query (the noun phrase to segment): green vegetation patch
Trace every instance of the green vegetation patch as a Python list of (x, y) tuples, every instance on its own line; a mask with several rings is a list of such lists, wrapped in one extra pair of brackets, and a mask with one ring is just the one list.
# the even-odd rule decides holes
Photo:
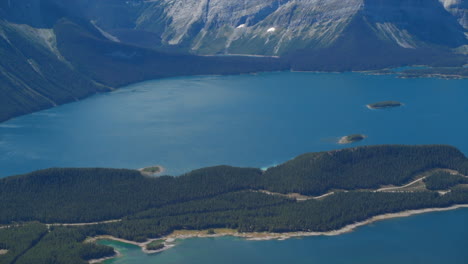
[(9, 250), (4, 254), (0, 255), (0, 264), (13, 263), (18, 259), (41, 240), (46, 234), (47, 230), (46, 226), (38, 223), (31, 223), (25, 225), (9, 227), (0, 229), (0, 250)]
[(142, 168), (142, 172), (150, 173), (151, 174), (155, 174), (161, 172), (161, 168), (158, 166), (153, 166), (151, 167), (147, 167), (143, 169)]
[(38, 242), (17, 259), (16, 264), (48, 264), (52, 263), (75, 264), (83, 264), (88, 263), (88, 260), (94, 259), (98, 259), (115, 255), (114, 248), (102, 245), (98, 245), (93, 243), (83, 243), (87, 235), (79, 230), (81, 229), (70, 227), (51, 227), (49, 232)]
[[(76, 223), (115, 219), (122, 221), (92, 225), (67, 227), (52, 226), (48, 229), (44, 224), (33, 224), (16, 227), (0, 229), (0, 249), (9, 249), (5, 255), (0, 256), (0, 264), (12, 263), (19, 264), (86, 264), (88, 260), (114, 256), (116, 252), (110, 247), (85, 242), (86, 238), (107, 235), (139, 242), (156, 239), (145, 247), (149, 250), (164, 249), (164, 242), (161, 238), (177, 230), (207, 230), (206, 234), (214, 234), (210, 229), (233, 229), (239, 232), (269, 232), (324, 231), (337, 230), (345, 226), (378, 215), (425, 208), (446, 207), (457, 204), (468, 204), (468, 188), (453, 188), (443, 196), (434, 191), (402, 192), (375, 192), (363, 189), (374, 189), (384, 185), (401, 185), (430, 170), (444, 168), (458, 171), (465, 175), (468, 171), (467, 158), (457, 149), (447, 146), (411, 146), (385, 145), (353, 148), (340, 150), (306, 154), (263, 172), (259, 169), (222, 166), (199, 169), (178, 177), (145, 177), (139, 171), (107, 169), (50, 169), (0, 180), (0, 221), (7, 223), (34, 219), (43, 221)], [(336, 193), (320, 200), (312, 199), (300, 202), (283, 196), (263, 193), (257, 190), (265, 190), (277, 193), (323, 194), (331, 189), (346, 189), (350, 191)], [(451, 186), (456, 182), (452, 176), (435, 174), (425, 181), (441, 180), (449, 181)]]
[(468, 178), (457, 174), (452, 174), (448, 172), (438, 172), (433, 174), (424, 180), (425, 185), (426, 183), (426, 188), (430, 190), (447, 190), (452, 187), (461, 184), (468, 184)]
[(165, 247), (164, 240), (156, 240), (146, 245), (146, 249), (149, 250), (153, 251), (158, 250), (159, 250)]
[[(199, 169), (177, 177), (168, 176), (154, 177), (145, 177), (137, 170), (109, 169), (47, 169), (23, 175), (0, 179), (0, 224), (8, 224), (14, 221), (28, 221), (35, 220), (45, 223), (77, 223), (101, 221), (118, 219), (153, 209), (185, 202), (196, 201), (251, 190), (265, 190), (282, 194), (293, 193), (315, 196), (324, 194), (334, 189), (354, 190), (359, 189), (375, 189), (385, 185), (402, 186), (419, 174), (437, 168), (453, 169), (467, 175), (468, 166), (466, 157), (456, 148), (441, 145), (421, 146), (382, 145), (384, 146), (370, 146), (315, 153), (308, 153), (266, 171), (254, 168), (239, 168), (227, 166), (218, 166)], [(248, 195), (244, 194), (235, 198), (239, 199), (238, 206)], [(225, 196), (225, 204), (229, 204), (232, 197)]]
[(355, 134), (351, 135), (345, 136), (340, 139), (338, 143), (341, 144), (348, 144), (364, 140), (367, 136), (362, 134)]

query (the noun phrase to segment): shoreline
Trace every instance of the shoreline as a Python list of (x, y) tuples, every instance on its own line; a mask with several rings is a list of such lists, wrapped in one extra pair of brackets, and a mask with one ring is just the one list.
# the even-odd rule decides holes
[[(144, 253), (151, 254), (162, 252), (176, 246), (175, 240), (194, 238), (211, 238), (229, 236), (237, 237), (252, 241), (279, 240), (283, 240), (301, 237), (324, 236), (335, 236), (349, 233), (356, 230), (356, 228), (371, 224), (379, 221), (416, 215), (426, 213), (448, 211), (463, 208), (468, 208), (468, 204), (457, 204), (449, 207), (431, 208), (408, 210), (396, 213), (388, 213), (374, 216), (366, 220), (347, 225), (342, 228), (335, 230), (319, 232), (309, 231), (304, 231), (280, 233), (257, 232), (247, 233), (239, 233), (238, 231), (231, 229), (214, 229), (220, 231), (219, 233), (211, 234), (207, 234), (207, 230), (178, 230), (164, 237), (153, 239), (140, 243), (119, 238), (108, 235), (93, 237), (87, 241), (107, 240), (111, 240), (133, 245), (139, 246)], [(149, 251), (146, 249), (146, 245), (156, 240), (164, 240), (165, 247), (155, 251)], [(113, 259), (119, 256), (114, 256)]]
[[(283, 69), (248, 72), (243, 72), (223, 74), (204, 74), (182, 75), (159, 77), (155, 77), (139, 81), (131, 82), (123, 84), (113, 87), (100, 84), (106, 89), (103, 91), (97, 91), (84, 97), (79, 99), (78, 101), (82, 101), (90, 98), (96, 95), (104, 94), (122, 89), (133, 85), (156, 80), (160, 80), (176, 78), (210, 76), (232, 76), (248, 74), (258, 74), (263, 73), (282, 72), (305, 73), (329, 73), (333, 74), (348, 73), (357, 73), (369, 75), (395, 75), (395, 78), (409, 79), (432, 78), (447, 80), (453, 80), (451, 79), (461, 80), (468, 79), (468, 77), (460, 75), (440, 75), (434, 74), (426, 76), (399, 76), (396, 72), (386, 73), (375, 73), (375, 71), (380, 71), (396, 69), (401, 67), (391, 67), (389, 68), (361, 70), (339, 71), (309, 70), (295, 70), (291, 68)], [(0, 120), (0, 124), (4, 124), (8, 121), (24, 116), (55, 108), (64, 105), (76, 102), (78, 100), (68, 100), (68, 101), (52, 106), (39, 107), (39, 109), (21, 114), (14, 114)], [(208, 56), (214, 57), (217, 55), (205, 55)], [(413, 68), (418, 66), (409, 66)], [(203, 55), (197, 55), (202, 57)], [(240, 57), (246, 57), (245, 55)], [(422, 67), (428, 67), (427, 65)], [(274, 56), (270, 58), (275, 58)]]
[(123, 256), (123, 254), (122, 254), (118, 251), (114, 249), (115, 255), (108, 257), (106, 257), (98, 259), (93, 259), (88, 261), (89, 264), (98, 264), (104, 261), (116, 258)]

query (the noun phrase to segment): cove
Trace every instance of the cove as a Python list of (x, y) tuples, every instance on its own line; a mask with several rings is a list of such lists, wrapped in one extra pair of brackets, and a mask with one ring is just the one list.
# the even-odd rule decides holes
[[(99, 94), (85, 100), (20, 117), (0, 124), (0, 177), (51, 167), (91, 167), (140, 168), (157, 164), (166, 167), (166, 174), (177, 175), (197, 168), (222, 164), (249, 167), (266, 167), (283, 162), (303, 153), (321, 151), (363, 145), (388, 144), (450, 144), (468, 154), (468, 103), (468, 80), (416, 79), (400, 79), (390, 75), (377, 76), (358, 73), (306, 73), (280, 72), (251, 75), (225, 76), (204, 76), (164, 79), (134, 84), (111, 93)], [(402, 107), (380, 110), (368, 110), (367, 104), (387, 100), (393, 100), (405, 103)], [(337, 145), (338, 138), (351, 134), (366, 134), (365, 140), (349, 145)]]
[(107, 240), (100, 241), (99, 243), (112, 246), (122, 253), (121, 257), (103, 262), (107, 264), (119, 264), (136, 263), (140, 264), (159, 263), (189, 263), (193, 264), (204, 263), (271, 263), (299, 263), (332, 264), (338, 263), (359, 264), (375, 263), (390, 264), (396, 263), (407, 264), (421, 263), (430, 264), (450, 263), (455, 264), (467, 263), (468, 255), (466, 248), (468, 233), (468, 209), (460, 209), (452, 211), (436, 212), (402, 218), (392, 219), (378, 222), (359, 228), (353, 232), (336, 236), (325, 236), (290, 239), (282, 241), (275, 240), (267, 241), (250, 241), (239, 238), (228, 237), (212, 238), (195, 238), (184, 240), (178, 240), (176, 246), (166, 251), (152, 255), (144, 254), (139, 247)]

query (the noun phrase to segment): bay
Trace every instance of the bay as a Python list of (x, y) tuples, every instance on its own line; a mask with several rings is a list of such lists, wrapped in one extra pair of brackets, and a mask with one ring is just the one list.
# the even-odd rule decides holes
[[(328, 150), (352, 146), (380, 144), (450, 144), (468, 154), (468, 103), (468, 80), (414, 79), (400, 79), (390, 75), (378, 76), (356, 73), (307, 73), (279, 72), (253, 75), (184, 77), (151, 81), (134, 84), (110, 93), (100, 94), (81, 101), (20, 117), (0, 124), (0, 177), (51, 167), (93, 167), (138, 168), (157, 164), (165, 167), (168, 174), (177, 175), (201, 167), (224, 164), (238, 166), (266, 167), (283, 162), (303, 153)], [(384, 110), (369, 110), (364, 105), (385, 100), (396, 100), (404, 103), (403, 107)], [(362, 142), (344, 146), (336, 143), (341, 136), (357, 133), (365, 134), (369, 137)]]
[[(386, 144), (450, 144), (468, 154), (468, 80), (414, 79), (400, 79), (390, 75), (378, 76), (355, 73), (304, 73), (281, 72), (233, 76), (199, 76), (156, 80), (131, 85), (109, 93), (96, 95), (85, 100), (20, 117), (0, 124), (0, 177), (51, 167), (95, 167), (138, 168), (158, 164), (164, 166), (168, 174), (177, 175), (201, 167), (223, 164), (239, 166), (266, 167), (281, 163), (302, 153), (365, 145)], [(176, 247), (157, 255), (146, 255), (137, 247), (110, 241), (100, 242), (116, 247), (125, 256), (105, 263), (285, 263), (438, 263), (465, 263), (468, 258), (468, 208), (454, 211), (433, 213), (383, 221), (360, 228), (355, 232), (333, 237), (313, 237), (280, 241), (247, 241), (239, 238), (191, 239), (180, 241)], [(383, 110), (368, 110), (365, 104), (394, 99), (405, 103), (402, 107)], [(363, 141), (346, 146), (336, 144), (340, 137), (361, 132), (369, 137)]]
[(354, 232), (335, 236), (326, 236), (299, 238), (295, 238), (282, 241), (275, 240), (267, 241), (250, 241), (240, 238), (229, 237), (211, 238), (195, 238), (183, 240), (178, 240), (176, 246), (166, 251), (152, 255), (144, 254), (139, 247), (107, 240), (98, 243), (112, 246), (122, 253), (121, 257), (103, 262), (107, 264), (154, 264), (158, 263), (175, 264), (200, 264), (213, 263), (234, 264), (238, 263), (251, 264), (259, 263), (280, 264), (286, 263), (329, 264), (371, 264), (375, 263), (386, 264), (398, 263), (403, 264), (440, 264), (444, 263), (463, 264), (468, 261), (468, 208), (450, 211), (429, 213), (402, 218), (392, 219), (378, 222), (359, 228)]

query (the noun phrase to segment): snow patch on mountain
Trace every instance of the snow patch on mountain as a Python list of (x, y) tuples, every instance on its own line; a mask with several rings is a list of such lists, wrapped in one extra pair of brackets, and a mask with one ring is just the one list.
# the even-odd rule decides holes
[(456, 16), (460, 24), (466, 29), (468, 29), (468, 11), (467, 7), (466, 0), (439, 0), (442, 5), (443, 5), (445, 9), (453, 15)]

